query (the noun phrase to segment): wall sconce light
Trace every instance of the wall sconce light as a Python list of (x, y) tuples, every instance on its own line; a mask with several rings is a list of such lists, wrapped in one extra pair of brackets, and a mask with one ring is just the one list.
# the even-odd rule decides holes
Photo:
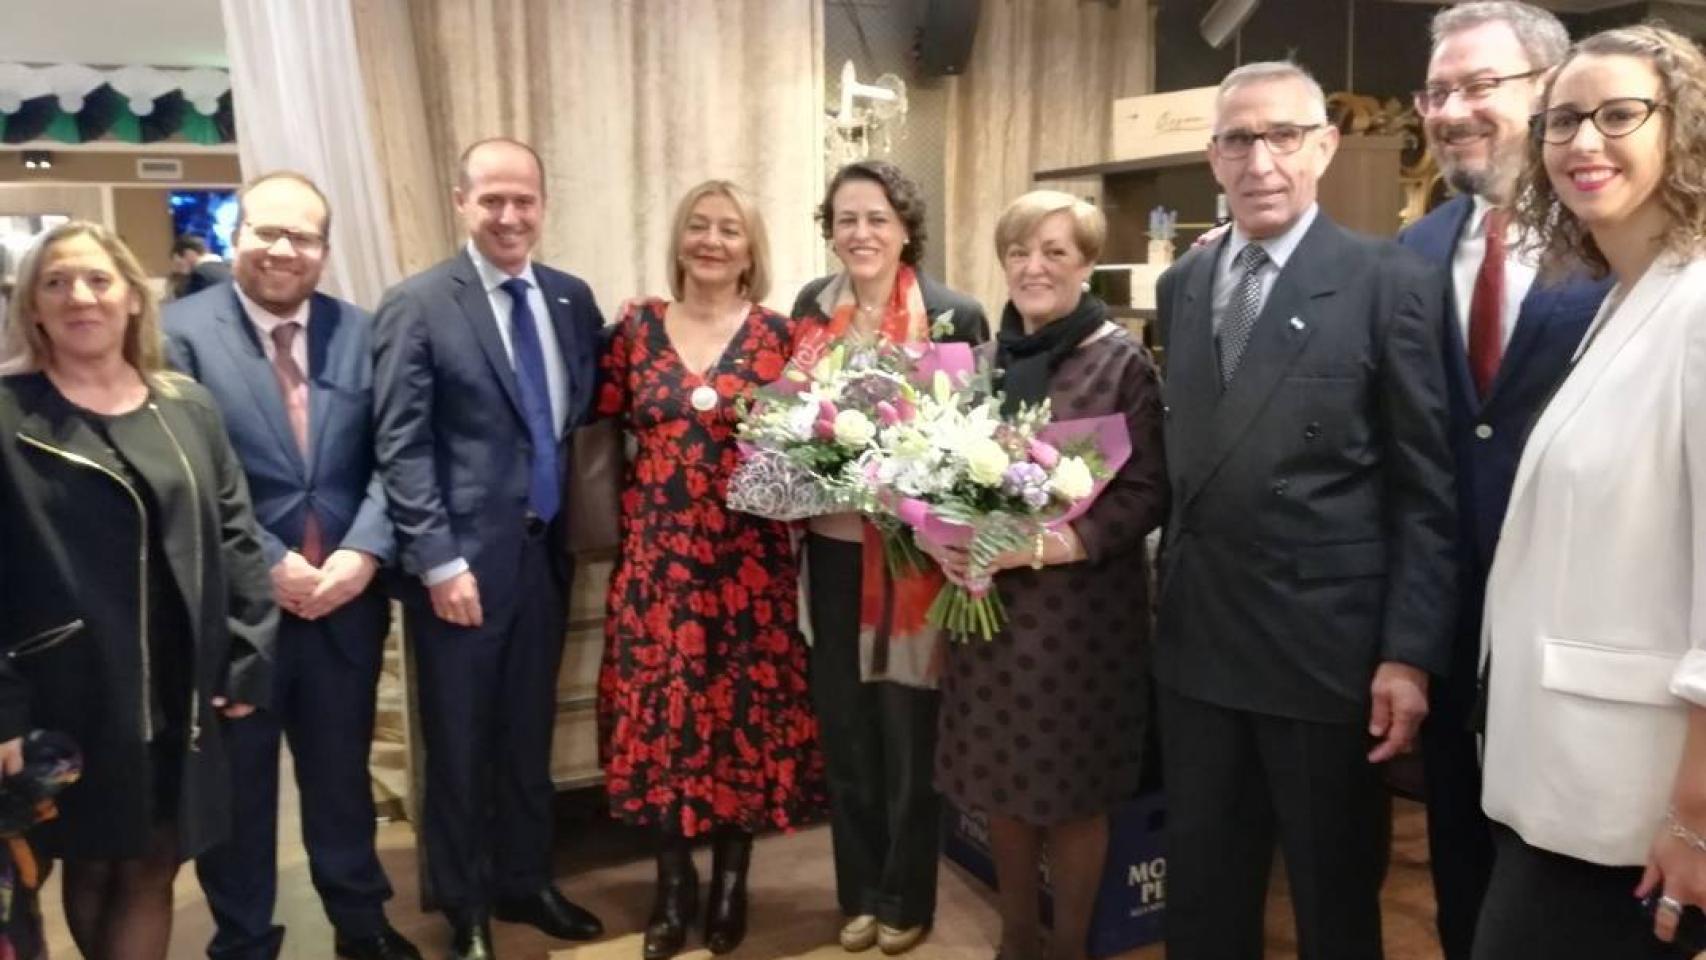
[(53, 160), (50, 151), (23, 151), (22, 156), (22, 162), (24, 169), (32, 171), (44, 171), (51, 170), (53, 166)]

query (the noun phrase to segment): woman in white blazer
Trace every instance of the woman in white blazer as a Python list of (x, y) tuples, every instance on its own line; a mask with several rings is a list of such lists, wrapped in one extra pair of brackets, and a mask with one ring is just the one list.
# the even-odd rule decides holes
[[(1687, 39), (1662, 28), (1639, 26), (1601, 33), (1577, 44), (1547, 84), (1519, 208), (1525, 227), (1550, 267), (1580, 262), (1617, 280), (1565, 377), (1532, 428), (1519, 465), (1487, 589), (1483, 648), (1488, 694), (1483, 807), (1495, 823), (1497, 858), (1477, 932), (1474, 958), (1633, 958), (1664, 956), (1685, 908), (1706, 904), (1706, 61)], [(1638, 898), (1661, 897), (1649, 921)]]

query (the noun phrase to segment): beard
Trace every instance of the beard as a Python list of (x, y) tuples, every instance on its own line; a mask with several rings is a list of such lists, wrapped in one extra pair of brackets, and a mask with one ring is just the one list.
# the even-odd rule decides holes
[(1442, 128), (1432, 139), (1436, 145), (1434, 154), (1446, 182), (1455, 192), (1493, 199), (1490, 194), (1507, 190), (1520, 176), (1525, 161), (1526, 137), (1518, 136), (1494, 141), (1487, 160), (1466, 164), (1451, 159), (1447, 150), (1437, 148), (1459, 134), (1498, 136), (1498, 132), (1481, 124), (1461, 123)]

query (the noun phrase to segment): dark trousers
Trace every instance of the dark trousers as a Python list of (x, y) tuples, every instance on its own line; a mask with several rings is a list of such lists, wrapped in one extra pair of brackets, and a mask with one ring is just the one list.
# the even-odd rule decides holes
[(274, 925), (280, 738), (288, 738), (299, 790), (302, 832), (312, 881), (332, 926), (351, 936), (377, 934), (384, 922), (383, 905), (392, 892), (375, 852), (375, 816), (368, 767), (374, 724), (376, 688), (388, 614), (385, 599), (376, 592), (356, 599), (334, 614), (338, 629), (356, 636), (334, 636), (329, 624), (283, 616), (276, 652), (273, 706), (224, 725), (233, 789), (233, 829), (228, 841), (197, 858), (196, 871), (217, 926), (207, 954), (216, 960), (264, 960), (276, 956), (285, 930)]
[(1376, 767), (1367, 762), (1368, 737), (1362, 724), (1313, 723), (1229, 709), (1187, 697), (1158, 685), (1164, 780), (1168, 803), (1166, 846), (1168, 859), (1167, 952), (1171, 960), (1262, 960), (1265, 901), (1276, 836), (1284, 856), (1296, 920), (1299, 960), (1378, 960), (1382, 955), (1379, 892), (1389, 830), (1387, 805)]
[(1475, 930), (1492, 869), (1494, 856), (1491, 825), (1481, 808), (1482, 773), (1475, 734), (1469, 731), (1463, 718), (1440, 710), (1438, 704), (1424, 725), (1422, 757), (1425, 771), (1430, 865), (1437, 908), (1436, 923), (1445, 960), (1470, 960)]
[(1504, 960), (1533, 957), (1548, 960), (1648, 960), (1687, 955), (1671, 951), (1652, 936), (1652, 921), (1643, 915), (1632, 895), (1642, 872), (1640, 867), (1606, 867), (1532, 847), (1506, 826), (1494, 824), (1495, 862), (1474, 942), (1474, 960)]
[(411, 605), (407, 613), (416, 654), (419, 699), (426, 755), (426, 776), (422, 831), (428, 889), (423, 899), (460, 921), (483, 918), (493, 900), (536, 893), (551, 880), (552, 820), (551, 740), (555, 721), (557, 679), (566, 628), (564, 592), (547, 550), (552, 541), (542, 534), (525, 542), (514, 595), (520, 599), (512, 611), (484, 609), (485, 625), (471, 630), (440, 621), (428, 606)]
[(838, 901), (844, 916), (871, 914), (890, 926), (905, 928), (933, 923), (942, 808), (933, 781), (939, 692), (887, 682), (861, 682), (859, 664), (860, 545), (811, 534), (807, 542), (812, 631), (811, 688), (825, 754)]

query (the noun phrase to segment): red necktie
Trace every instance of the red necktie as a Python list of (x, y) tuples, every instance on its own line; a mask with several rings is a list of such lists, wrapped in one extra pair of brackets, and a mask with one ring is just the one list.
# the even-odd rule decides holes
[[(275, 348), (273, 362), (275, 374), (281, 387), (292, 432), (305, 462), (309, 451), (308, 419), (309, 407), (308, 387), (305, 375), (292, 352), (293, 343), (301, 328), (300, 323), (289, 321), (280, 324), (272, 329), (272, 338)], [(301, 550), (302, 557), (318, 567), (325, 560), (320, 525), (316, 514), (310, 507), (306, 512)]]
[(1485, 399), (1496, 376), (1501, 360), (1504, 340), (1502, 322), (1502, 314), (1504, 295), (1505, 235), (1509, 214), (1505, 209), (1493, 208), (1488, 210), (1485, 219), (1485, 252), (1473, 286), (1467, 346), (1470, 367), (1480, 399)]

